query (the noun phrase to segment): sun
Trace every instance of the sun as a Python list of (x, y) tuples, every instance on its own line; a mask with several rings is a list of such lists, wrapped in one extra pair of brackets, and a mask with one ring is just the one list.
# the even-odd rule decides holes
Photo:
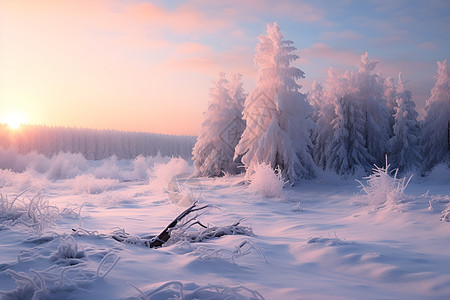
[(21, 125), (27, 124), (26, 123), (24, 116), (22, 114), (15, 112), (11, 112), (4, 116), (4, 123), (6, 123), (10, 129), (15, 130), (19, 129)]

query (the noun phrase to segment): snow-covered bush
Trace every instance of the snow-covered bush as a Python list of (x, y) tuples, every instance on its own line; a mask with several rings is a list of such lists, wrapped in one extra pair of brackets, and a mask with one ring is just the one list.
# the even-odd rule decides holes
[(309, 178), (314, 176), (315, 166), (309, 151), (312, 146), (310, 132), (313, 124), (309, 117), (312, 112), (312, 108), (306, 100), (306, 96), (299, 91), (301, 87), (296, 81), (304, 77), (304, 72), (290, 64), (299, 58), (294, 52), (295, 48), (292, 41), (284, 40), (278, 24), (274, 23), (273, 25), (267, 24), (267, 34), (259, 37), (259, 43), (256, 50), (255, 59), (259, 74), (256, 88), (250, 93), (245, 101), (243, 117), (246, 122), (246, 127), (235, 150), (235, 158), (242, 154), (242, 161), (248, 172), (253, 172), (253, 168), (262, 162), (269, 164), (275, 169), (279, 168), (282, 176), (288, 180), (293, 181), (298, 177)]
[(117, 166), (118, 162), (117, 156), (114, 155), (102, 161), (102, 165), (94, 169), (92, 172), (96, 177), (101, 178), (108, 178), (121, 179), (121, 173), (119, 167)]
[(21, 173), (17, 173), (7, 169), (4, 170), (0, 169), (0, 188), (5, 187), (14, 187), (18, 189), (19, 190), (24, 190), (29, 188), (33, 185), (35, 185), (36, 181), (31, 174), (27, 172)]
[(277, 197), (281, 197), (283, 192), (283, 188), (286, 182), (278, 168), (274, 170), (270, 165), (263, 163), (255, 165), (249, 178), (250, 183), (248, 187), (248, 190), (253, 193), (259, 194), (265, 197), (270, 198)]
[(73, 178), (78, 175), (82, 174), (88, 169), (88, 165), (86, 160), (81, 154), (77, 154), (65, 153), (61, 152), (53, 157), (50, 168), (47, 173), (47, 178), (51, 180), (65, 179), (69, 178)]
[(189, 166), (188, 162), (180, 157), (174, 157), (167, 163), (156, 163), (151, 170), (147, 170), (148, 173), (150, 184), (151, 189), (161, 191), (167, 190), (168, 184), (172, 180), (174, 176), (186, 173), (192, 172), (191, 166)]
[[(375, 166), (371, 175), (362, 179), (366, 179), (366, 185), (359, 181), (361, 188), (366, 194), (369, 204), (377, 208), (385, 207), (386, 206), (395, 207), (405, 201), (409, 197), (404, 192), (412, 176), (408, 179), (404, 178), (397, 178), (398, 169), (393, 170), (389, 170), (390, 166), (387, 161), (387, 156), (386, 159), (386, 167), (381, 167)], [(393, 177), (390, 173), (394, 173)]]
[(141, 155), (140, 155), (134, 159), (133, 162), (133, 174), (136, 179), (142, 180), (146, 179), (148, 175), (147, 171), (148, 167), (145, 157)]
[(98, 194), (111, 189), (115, 187), (120, 183), (118, 179), (101, 178), (97, 178), (90, 174), (84, 174), (78, 176), (73, 179), (72, 185), (74, 189), (79, 192), (84, 192), (90, 194)]

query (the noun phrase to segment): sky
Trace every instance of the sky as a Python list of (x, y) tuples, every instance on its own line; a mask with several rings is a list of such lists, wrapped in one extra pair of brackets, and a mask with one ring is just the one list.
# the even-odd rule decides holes
[(228, 73), (238, 72), (243, 75), (244, 87), (248, 93), (255, 86), (257, 74), (253, 59), (258, 36), (266, 33), (266, 24), (277, 21), (285, 38), (293, 41), (300, 59), (294, 64), (305, 72), (306, 78), (299, 82), (303, 87), (300, 92), (307, 93), (314, 79), (324, 83), (330, 66), (338, 70), (355, 69), (361, 55), (366, 51), (372, 59), (380, 61), (376, 69), (384, 75), (397, 78), (398, 72), (402, 72), (407, 88), (411, 90), (419, 112), (421, 112), (434, 84), (438, 60), (448, 59), (450, 46), (450, 0), (379, 0), (375, 1), (345, 0), (340, 1), (258, 0), (193, 0), (179, 1), (109, 0), (0, 0), (0, 123), (5, 123), (7, 118), (20, 119), (23, 123), (53, 126), (62, 126), (193, 135), (199, 133), (209, 98), (209, 90), (221, 71)]

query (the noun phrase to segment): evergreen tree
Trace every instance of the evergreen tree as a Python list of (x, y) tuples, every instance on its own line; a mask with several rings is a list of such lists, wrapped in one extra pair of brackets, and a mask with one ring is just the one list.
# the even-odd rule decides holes
[(261, 163), (270, 164), (272, 168), (281, 170), (283, 177), (292, 181), (299, 177), (312, 177), (314, 172), (314, 165), (310, 152), (312, 145), (309, 132), (313, 125), (309, 117), (312, 111), (306, 100), (306, 96), (299, 92), (300, 86), (296, 81), (304, 77), (304, 73), (300, 69), (290, 66), (291, 62), (297, 60), (298, 56), (292, 53), (295, 49), (292, 41), (284, 40), (278, 25), (276, 23), (267, 26), (267, 34), (259, 37), (259, 43), (256, 50), (255, 61), (258, 68), (259, 74), (256, 88), (250, 93), (245, 102), (243, 114), (246, 121), (246, 128), (236, 148), (235, 156), (243, 155), (242, 160), (248, 172), (252, 172), (254, 166)]
[(384, 93), (384, 78), (374, 73), (377, 62), (369, 60), (367, 52), (361, 56), (358, 72), (347, 71), (341, 75), (337, 75), (331, 68), (329, 72), (329, 78), (326, 85), (325, 100), (319, 112), (314, 135), (314, 158), (317, 164), (323, 169), (333, 170), (339, 174), (352, 174), (360, 168), (368, 172), (375, 163), (380, 164), (387, 150), (387, 144), (389, 137), (389, 114)]
[(384, 94), (386, 101), (386, 105), (388, 110), (389, 116), (389, 123), (388, 127), (389, 131), (389, 138), (390, 138), (394, 135), (393, 130), (394, 122), (395, 124), (394, 116), (396, 112), (397, 102), (398, 91), (398, 87), (393, 78), (389, 76), (385, 79), (384, 86)]
[(313, 147), (313, 157), (317, 165), (322, 169), (326, 169), (327, 160), (326, 151), (326, 147), (330, 142), (334, 132), (331, 123), (336, 118), (335, 109), (335, 97), (338, 95), (340, 86), (338, 83), (339, 79), (333, 68), (330, 68), (328, 72), (328, 78), (326, 84), (326, 90), (322, 90), (321, 92), (322, 100), (320, 104), (315, 101), (315, 105), (312, 106), (315, 107), (319, 110), (315, 113), (318, 120), (315, 120), (315, 126), (312, 133)]
[(422, 135), (422, 140), (424, 164), (424, 169), (429, 170), (435, 165), (446, 160), (450, 162), (449, 135), (448, 130), (450, 119), (450, 67), (446, 59), (442, 62), (438, 61), (437, 75), (435, 76), (436, 82), (431, 91), (431, 95), (426, 104), (425, 109), (426, 114), (423, 126)]
[(365, 170), (369, 169), (372, 158), (364, 145), (365, 142), (363, 134), (365, 117), (360, 102), (355, 99), (353, 95), (349, 93), (339, 98), (336, 103), (335, 110), (336, 117), (331, 124), (334, 131), (330, 141), (325, 148), (327, 160), (326, 167), (328, 170), (332, 170), (339, 174), (352, 174), (361, 168)]
[(387, 145), (389, 138), (389, 113), (384, 95), (384, 79), (373, 72), (378, 62), (369, 60), (367, 52), (361, 56), (361, 61), (358, 72), (354, 75), (355, 85), (358, 91), (356, 96), (361, 103), (365, 116), (365, 125), (364, 130), (366, 145), (369, 154), (376, 160), (372, 162), (378, 165), (383, 165), (387, 151)]
[(324, 89), (320, 82), (315, 81), (314, 79), (311, 90), (308, 92), (307, 97), (309, 103), (312, 107), (313, 109), (313, 113), (311, 117), (312, 122), (317, 122), (321, 108), (325, 103), (323, 102), (325, 101), (324, 96)]
[(404, 84), (401, 79), (401, 72), (399, 75), (398, 90), (398, 94), (396, 97), (396, 104), (394, 108), (395, 112), (394, 116), (393, 135), (389, 140), (390, 158), (391, 163), (394, 167), (398, 168), (400, 172), (408, 171), (419, 168), (421, 157), (419, 149), (420, 135), (420, 131), (419, 124), (417, 120), (418, 114), (415, 109), (415, 103), (412, 101), (411, 92), (405, 89)]
[(330, 68), (327, 84), (327, 94), (326, 92), (327, 104), (321, 109), (321, 116), (318, 122), (317, 130), (316, 150), (315, 157), (317, 162), (322, 169), (332, 170), (339, 174), (352, 174), (361, 168), (370, 170), (371, 163), (374, 159), (368, 152), (366, 145), (365, 135), (366, 113), (363, 108), (363, 103), (361, 99), (359, 86), (356, 85), (355, 74), (348, 71), (339, 76)]
[(220, 73), (219, 78), (215, 83), (210, 92), (210, 100), (201, 131), (193, 150), (195, 173), (196, 176), (221, 176), (225, 172), (237, 173), (237, 163), (233, 162), (234, 150), (245, 127), (245, 123), (242, 119), (242, 112), (245, 95), (242, 86), (240, 73), (233, 75), (231, 83), (227, 80), (224, 73)]

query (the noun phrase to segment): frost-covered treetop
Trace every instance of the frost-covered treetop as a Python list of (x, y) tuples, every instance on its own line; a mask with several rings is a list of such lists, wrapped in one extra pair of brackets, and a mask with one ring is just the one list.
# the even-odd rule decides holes
[(302, 87), (295, 81), (298, 79), (304, 78), (304, 72), (297, 68), (289, 66), (291, 62), (299, 58), (299, 55), (291, 53), (297, 49), (293, 46), (293, 42), (289, 40), (284, 40), (279, 27), (275, 21), (273, 25), (267, 24), (267, 35), (262, 35), (258, 37), (260, 42), (256, 49), (256, 54), (254, 60), (259, 72), (258, 82), (269, 82), (273, 85), (278, 86), (283, 85), (289, 90), (297, 91)]
[(398, 77), (398, 93), (400, 94), (405, 92), (406, 91), (405, 86), (405, 82), (402, 78), (402, 72), (399, 72)]
[(444, 100), (450, 101), (450, 67), (447, 60), (442, 61), (444, 62), (437, 61), (438, 67), (437, 71), (437, 75), (435, 76), (436, 82), (434, 86), (431, 91), (431, 96), (427, 102), (427, 106), (436, 101), (446, 101)]
[(362, 73), (369, 73), (373, 72), (376, 67), (376, 66), (378, 63), (378, 61), (374, 61), (369, 59), (368, 52), (366, 51), (361, 57), (361, 61), (358, 66), (359, 68), (359, 72)]

